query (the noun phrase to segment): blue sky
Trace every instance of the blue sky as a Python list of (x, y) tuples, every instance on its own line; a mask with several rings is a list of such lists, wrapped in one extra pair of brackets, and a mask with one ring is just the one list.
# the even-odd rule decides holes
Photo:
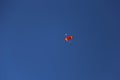
[[(0, 3), (0, 80), (120, 80), (119, 73), (120, 75), (120, 26), (120, 10), (119, 0), (61, 0), (6, 0), (8, 1), (1, 0)], [(64, 42), (65, 33), (75, 36), (71, 46)]]

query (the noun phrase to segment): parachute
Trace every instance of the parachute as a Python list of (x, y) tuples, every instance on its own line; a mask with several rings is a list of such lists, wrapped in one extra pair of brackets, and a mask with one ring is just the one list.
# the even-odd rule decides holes
[(65, 34), (65, 42), (66, 42), (71, 45), (72, 44), (71, 40), (72, 42), (73, 37), (74, 36)]
[(73, 36), (67, 36), (65, 39), (66, 42), (68, 42), (68, 41), (73, 39)]

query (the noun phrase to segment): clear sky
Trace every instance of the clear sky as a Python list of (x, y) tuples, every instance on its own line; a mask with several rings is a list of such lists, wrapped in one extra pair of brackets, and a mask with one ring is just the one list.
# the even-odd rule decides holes
[[(1, 0), (0, 3), (0, 80), (120, 80), (120, 0)], [(75, 36), (71, 46), (64, 42), (65, 33)]]

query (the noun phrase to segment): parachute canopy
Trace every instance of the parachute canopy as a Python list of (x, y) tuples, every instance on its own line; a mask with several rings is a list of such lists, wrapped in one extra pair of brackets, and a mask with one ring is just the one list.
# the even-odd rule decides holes
[(67, 36), (65, 39), (66, 42), (68, 42), (68, 41), (73, 39), (73, 36)]

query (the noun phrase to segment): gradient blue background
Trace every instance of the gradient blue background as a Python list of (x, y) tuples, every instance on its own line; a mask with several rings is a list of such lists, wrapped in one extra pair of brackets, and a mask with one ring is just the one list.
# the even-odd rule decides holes
[[(120, 80), (120, 4), (119, 0), (0, 0), (0, 80)], [(74, 39), (71, 46), (70, 46), (64, 42), (65, 33), (73, 35)]]

